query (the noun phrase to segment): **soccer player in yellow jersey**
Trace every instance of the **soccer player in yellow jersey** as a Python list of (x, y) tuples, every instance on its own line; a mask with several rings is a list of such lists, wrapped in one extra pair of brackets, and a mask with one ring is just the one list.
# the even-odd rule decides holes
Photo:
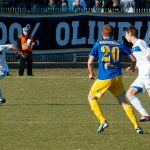
[(89, 103), (91, 107), (92, 110), (98, 119), (100, 124), (97, 130), (97, 133), (101, 133), (104, 129), (108, 127), (108, 123), (105, 118), (103, 114), (100, 106), (97, 101), (97, 100), (101, 99), (105, 92), (108, 90), (116, 97), (119, 103), (122, 107), (130, 120), (132, 123), (135, 129), (137, 134), (143, 134), (143, 130), (138, 126), (137, 120), (131, 107), (127, 102), (125, 95), (124, 84), (123, 86), (122, 79), (122, 75), (120, 61), (121, 63), (121, 55), (125, 55), (129, 57), (131, 61), (131, 65), (132, 66), (128, 67), (130, 72), (133, 72), (135, 69), (136, 60), (134, 56), (132, 55), (130, 50), (124, 45), (112, 39), (112, 38), (114, 34), (114, 28), (110, 25), (108, 24), (103, 26), (102, 32), (103, 40), (99, 41), (95, 43), (92, 50), (91, 50), (88, 62), (89, 78), (90, 80), (94, 79), (95, 76), (93, 68), (93, 64), (94, 58), (98, 58), (99, 62), (98, 73), (98, 79), (94, 82), (93, 86), (92, 86), (88, 96)]

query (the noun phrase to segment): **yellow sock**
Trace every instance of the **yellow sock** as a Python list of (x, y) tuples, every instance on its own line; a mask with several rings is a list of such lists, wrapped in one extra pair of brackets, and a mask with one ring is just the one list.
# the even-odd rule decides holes
[(89, 103), (90, 105), (92, 110), (102, 125), (103, 122), (104, 124), (105, 119), (102, 114), (101, 108), (100, 107), (95, 99), (91, 100)]
[(135, 130), (138, 126), (138, 124), (135, 116), (132, 108), (130, 105), (126, 105), (124, 108), (125, 111), (128, 117), (134, 126)]

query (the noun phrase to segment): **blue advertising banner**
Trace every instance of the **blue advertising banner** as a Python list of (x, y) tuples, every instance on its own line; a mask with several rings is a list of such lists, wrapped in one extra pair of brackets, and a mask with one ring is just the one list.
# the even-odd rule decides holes
[(138, 28), (139, 32), (139, 37), (145, 40), (150, 46), (150, 16), (133, 16), (129, 15), (129, 16), (118, 15), (112, 16), (114, 15), (89, 14), (69, 14), (71, 15), (43, 16), (0, 16), (0, 44), (12, 43), (16, 43), (17, 38), (22, 32), (22, 27), (26, 26), (30, 28), (31, 36), (32, 34), (37, 44), (35, 48), (37, 50), (65, 49), (78, 48), (90, 48), (93, 46), (94, 42), (102, 38), (101, 32), (103, 25), (109, 23), (115, 27), (115, 34), (114, 39), (118, 40), (118, 41), (122, 42), (124, 38), (124, 29), (130, 25), (134, 25)]

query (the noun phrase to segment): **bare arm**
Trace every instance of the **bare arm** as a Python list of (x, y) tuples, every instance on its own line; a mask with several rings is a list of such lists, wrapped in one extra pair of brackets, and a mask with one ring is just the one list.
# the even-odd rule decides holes
[(12, 50), (16, 52), (17, 52), (21, 51), (17, 48), (18, 47), (12, 44), (11, 47)]
[(21, 50), (17, 48), (18, 47), (12, 44), (11, 47), (11, 49), (23, 57), (27, 58), (26, 57), (26, 54), (21, 51)]
[(132, 54), (128, 56), (131, 61), (131, 65), (130, 66), (126, 68), (126, 70), (128, 73), (133, 72), (135, 71), (136, 67), (136, 59)]
[(89, 79), (91, 80), (94, 79), (95, 75), (93, 65), (94, 60), (94, 56), (89, 56), (88, 63)]

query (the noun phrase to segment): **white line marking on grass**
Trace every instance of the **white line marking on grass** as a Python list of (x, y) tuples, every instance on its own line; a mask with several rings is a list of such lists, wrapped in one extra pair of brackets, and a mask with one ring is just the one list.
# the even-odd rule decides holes
[[(52, 76), (46, 77), (42, 76), (44, 77), (37, 76), (31, 77), (22, 77), (16, 76), (12, 76), (8, 78), (17, 79), (60, 79), (65, 78), (76, 79), (85, 78), (86, 79), (87, 78), (88, 80), (88, 75), (87, 77), (85, 76), (54, 76), (50, 77)], [(129, 76), (123, 76), (123, 78), (130, 78), (132, 79), (137, 78), (135, 77), (131, 76), (133, 77)]]
[[(96, 122), (58, 122), (44, 121), (16, 121), (18, 120), (14, 121), (16, 120), (12, 121), (4, 122), (7, 124), (99, 124)], [(113, 121), (115, 122), (110, 122), (110, 124), (130, 124), (130, 122), (121, 122)]]
[[(35, 77), (22, 77), (14, 76), (9, 78), (18, 79), (57, 79), (68, 78), (73, 79), (86, 78), (85, 76), (57, 76), (53, 77), (55, 76), (51, 77), (41, 77), (35, 76), (37, 77), (33, 76)], [(88, 77), (87, 78), (88, 80)]]

